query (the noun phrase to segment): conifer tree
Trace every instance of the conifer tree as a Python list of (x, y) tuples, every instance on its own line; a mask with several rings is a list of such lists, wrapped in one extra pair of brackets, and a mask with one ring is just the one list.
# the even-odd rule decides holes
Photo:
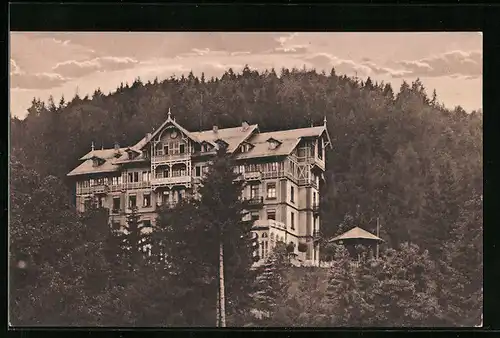
[[(283, 306), (285, 301), (288, 289), (290, 285), (287, 276), (289, 274), (290, 266), (288, 255), (285, 244), (281, 242), (277, 242), (270, 255), (258, 269), (258, 275), (256, 279), (256, 290), (253, 296), (256, 304), (256, 309), (263, 314), (264, 317), (272, 320), (279, 308)], [(265, 319), (262, 323), (266, 323)]]

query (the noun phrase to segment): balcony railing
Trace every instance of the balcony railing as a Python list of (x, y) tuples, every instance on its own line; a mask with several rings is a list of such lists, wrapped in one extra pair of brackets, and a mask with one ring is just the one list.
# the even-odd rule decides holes
[(127, 189), (133, 189), (148, 188), (151, 186), (151, 182), (147, 181), (143, 181), (139, 182), (129, 182), (124, 184), (123, 186)]
[(278, 221), (267, 219), (269, 220), (255, 220), (253, 224), (253, 227), (261, 227), (259, 228), (266, 227), (273, 227), (277, 228), (286, 229), (286, 225), (283, 223)]
[(109, 186), (106, 184), (103, 184), (99, 185), (95, 185), (87, 187), (81, 187), (77, 188), (77, 194), (105, 194), (109, 192)]
[(301, 186), (305, 185), (309, 185), (317, 189), (318, 187), (316, 180), (315, 180), (311, 178), (301, 178), (298, 180), (298, 184)]
[(263, 205), (263, 197), (261, 196), (254, 196), (256, 197), (245, 198), (244, 201), (251, 207), (259, 207)]
[(256, 180), (260, 180), (262, 179), (262, 175), (261, 172), (245, 172), (243, 175), (244, 179), (248, 181)]
[(184, 153), (182, 154), (177, 154), (159, 155), (155, 155), (151, 157), (151, 161), (155, 163), (158, 162), (166, 162), (174, 160), (180, 160), (189, 159), (187, 158), (191, 157), (191, 153)]
[(180, 184), (191, 183), (193, 177), (189, 176), (176, 176), (174, 177), (154, 178), (151, 180), (151, 184), (153, 185), (174, 184)]

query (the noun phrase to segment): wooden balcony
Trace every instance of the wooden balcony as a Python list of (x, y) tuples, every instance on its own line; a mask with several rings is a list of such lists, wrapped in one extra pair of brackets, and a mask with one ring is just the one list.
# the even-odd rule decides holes
[(162, 163), (173, 162), (189, 160), (191, 157), (191, 153), (185, 153), (181, 154), (177, 154), (159, 155), (155, 155), (151, 157), (151, 162), (154, 163)]
[(190, 185), (192, 182), (192, 177), (190, 176), (177, 176), (173, 177), (153, 178), (151, 181), (151, 185), (154, 186), (169, 186), (178, 184), (181, 185)]
[(262, 175), (261, 172), (246, 172), (243, 174), (243, 178), (247, 181), (259, 181), (262, 179)]
[(77, 194), (79, 195), (92, 194), (107, 194), (110, 190), (109, 186), (106, 184), (102, 184), (100, 185), (96, 185), (88, 187), (81, 187), (77, 188)]
[(286, 224), (285, 224), (281, 222), (269, 219), (265, 220), (255, 220), (253, 224), (253, 228), (266, 229), (270, 228), (271, 227), (275, 228), (280, 229), (286, 230)]
[(245, 198), (244, 200), (250, 208), (259, 208), (263, 206), (263, 197), (261, 196), (257, 196), (255, 197)]

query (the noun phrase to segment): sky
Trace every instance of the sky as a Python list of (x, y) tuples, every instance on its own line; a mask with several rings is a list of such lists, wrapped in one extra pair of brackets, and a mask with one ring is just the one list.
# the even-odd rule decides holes
[(429, 95), (436, 89), (439, 101), (450, 108), (460, 105), (468, 111), (482, 108), (482, 34), (478, 32), (389, 32), (385, 33), (297, 32), (262, 33), (192, 32), (10, 32), (10, 113), (20, 118), (25, 117), (34, 96), (46, 101), (51, 94), (57, 103), (62, 95), (68, 100), (78, 94), (82, 97), (98, 88), (105, 93), (114, 92), (121, 82), (130, 84), (139, 76), (144, 83), (157, 77), (161, 80), (173, 76), (187, 75), (190, 71), (199, 76), (204, 71), (206, 78), (221, 76), (230, 66), (237, 73), (246, 65), (253, 69), (262, 70), (274, 68), (278, 71), (283, 67), (314, 68), (319, 72), (323, 70), (328, 74), (333, 66), (339, 75), (357, 76), (364, 80), (369, 76), (374, 81), (390, 82), (397, 93), (403, 80), (409, 83), (420, 77)]

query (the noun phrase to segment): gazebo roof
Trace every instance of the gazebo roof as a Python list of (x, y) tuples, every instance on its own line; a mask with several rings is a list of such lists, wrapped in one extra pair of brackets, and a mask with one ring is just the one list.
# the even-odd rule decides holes
[(356, 227), (330, 240), (330, 242), (333, 242), (343, 240), (348, 240), (361, 239), (379, 241), (383, 241), (382, 239), (358, 227)]

